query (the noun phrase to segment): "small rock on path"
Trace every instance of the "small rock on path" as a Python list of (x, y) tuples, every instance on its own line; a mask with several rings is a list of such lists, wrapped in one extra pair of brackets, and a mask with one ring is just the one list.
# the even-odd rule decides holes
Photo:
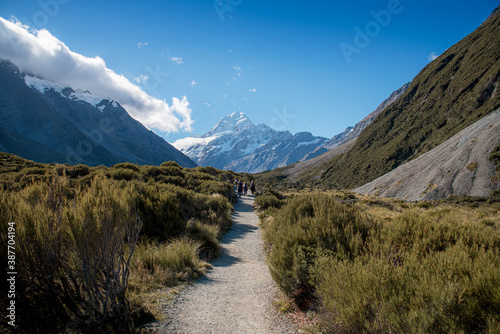
[(259, 220), (252, 207), (253, 201), (252, 197), (243, 196), (235, 205), (235, 212), (233, 216), (233, 227), (222, 239), (222, 255), (212, 262), (213, 268), (203, 277), (182, 291), (175, 299), (172, 305), (167, 305), (165, 310), (166, 320), (160, 324), (159, 333), (215, 333), (219, 334), (230, 333), (298, 333), (297, 328), (286, 318), (275, 310), (272, 304), (273, 299), (277, 297), (279, 292), (270, 275), (265, 259), (261, 231), (258, 225)]

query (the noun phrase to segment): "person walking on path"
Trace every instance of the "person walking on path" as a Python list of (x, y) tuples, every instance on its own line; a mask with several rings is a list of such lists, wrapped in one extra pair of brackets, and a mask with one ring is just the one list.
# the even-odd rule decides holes
[(254, 195), (256, 194), (256, 190), (254, 181), (252, 179), (250, 187), (250, 190), (253, 196)]
[(243, 185), (244, 195), (247, 195), (248, 190), (248, 186), (246, 182), (245, 181)]
[(242, 197), (241, 196), (243, 192), (243, 181), (240, 180), (238, 184), (237, 190), (238, 194), (238, 197)]

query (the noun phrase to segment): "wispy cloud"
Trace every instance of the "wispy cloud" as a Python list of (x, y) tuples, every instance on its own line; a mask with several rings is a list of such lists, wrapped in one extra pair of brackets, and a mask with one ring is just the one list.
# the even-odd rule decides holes
[(189, 84), (189, 85), (191, 88), (199, 84), (199, 82), (197, 82), (194, 80), (192, 80)]
[(139, 75), (140, 76), (134, 78), (134, 81), (138, 83), (138, 84), (142, 84), (148, 80), (150, 78), (146, 75), (142, 75), (143, 74)]
[(210, 107), (212, 106), (208, 103), (205, 102), (202, 104), (208, 107)]
[(233, 77), (233, 80), (237, 80), (235, 79), (238, 77), (242, 77), (242, 70), (241, 66), (237, 65), (234, 65), (233, 68), (236, 72), (236, 73), (237, 77), (235, 77)]
[[(72, 51), (62, 42), (55, 37), (47, 30), (33, 30), (24, 25), (8, 21), (0, 17), (0, 58), (8, 60), (15, 64), (24, 72), (32, 73), (45, 79), (78, 89), (88, 90), (97, 96), (105, 96), (117, 101), (126, 109), (131, 116), (146, 126), (155, 129), (165, 132), (175, 132), (181, 130), (190, 131), (192, 125), (191, 110), (186, 97), (179, 98), (173, 97), (170, 106), (166, 101), (158, 99), (149, 95), (136, 85), (123, 76), (106, 67), (105, 61), (99, 57), (90, 58)], [(143, 75), (136, 78), (140, 81), (147, 80)]]
[(183, 64), (183, 62), (182, 58), (178, 57), (170, 57), (169, 59), (174, 62), (178, 64)]
[(256, 92), (258, 91), (254, 88), (250, 89), (249, 88), (249, 92)]
[(434, 52), (433, 52), (429, 55), (428, 55), (427, 59), (428, 61), (432, 61), (439, 57), (439, 55), (438, 55)]
[(140, 48), (148, 45), (148, 42), (139, 42), (137, 45), (137, 49), (141, 49)]

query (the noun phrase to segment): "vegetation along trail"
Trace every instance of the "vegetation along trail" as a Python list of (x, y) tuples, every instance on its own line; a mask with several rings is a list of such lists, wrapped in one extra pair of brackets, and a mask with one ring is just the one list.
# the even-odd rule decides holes
[(235, 212), (233, 216), (234, 225), (222, 240), (222, 255), (213, 261), (213, 268), (202, 278), (181, 292), (174, 301), (172, 305), (168, 305), (165, 310), (167, 319), (161, 325), (159, 333), (297, 333), (295, 327), (284, 317), (277, 312), (272, 305), (272, 301), (279, 292), (271, 277), (265, 260), (261, 231), (258, 226), (259, 220), (252, 207), (253, 198), (244, 196), (235, 205)]

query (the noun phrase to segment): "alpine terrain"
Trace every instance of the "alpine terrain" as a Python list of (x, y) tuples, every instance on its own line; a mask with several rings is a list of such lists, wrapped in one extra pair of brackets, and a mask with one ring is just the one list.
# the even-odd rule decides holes
[[(299, 164), (260, 175), (261, 180), (292, 187), (315, 186), (326, 188), (354, 188), (359, 187), (432, 150), (474, 124), (470, 131), (462, 133), (462, 138), (479, 141), (481, 137), (476, 129), (491, 130), (496, 128), (494, 116), (482, 120), (500, 107), (500, 18), (497, 10), (483, 24), (428, 65), (414, 78), (404, 94), (379, 114), (368, 127), (363, 130), (355, 142), (348, 142), (334, 149), (335, 155), (328, 152), (314, 161), (304, 162), (305, 168), (301, 168)], [(482, 178), (483, 180), (466, 181), (469, 185), (488, 184), (480, 194), (499, 188), (494, 176), (495, 166), (488, 158), (498, 141), (497, 136), (491, 136), (493, 142), (481, 147), (483, 158), (477, 156), (477, 148), (467, 145), (460, 149), (463, 144), (458, 137), (452, 140), (460, 146), (451, 148), (452, 142), (447, 142), (445, 147), (459, 155), (453, 157), (454, 161), (470, 161), (465, 166), (461, 163), (446, 169), (444, 179), (433, 179), (414, 177), (415, 187), (409, 186), (399, 190), (397, 197), (411, 199), (424, 198), (427, 192), (433, 191), (431, 198), (441, 198), (451, 193), (450, 189), (461, 189), (460, 194), (464, 195), (479, 194), (477, 186), (457, 187), (467, 173), (459, 172), (457, 168), (468, 168), (469, 178)], [(437, 158), (446, 150), (441, 147), (431, 155)], [(473, 151), (475, 155), (474, 162), (466, 155)], [(420, 163), (420, 172), (431, 165)], [(398, 178), (395, 183), (403, 184), (404, 178)], [(383, 191), (390, 184), (379, 184)], [(365, 187), (356, 189), (362, 191), (375, 188)], [(420, 190), (418, 183), (423, 184), (426, 189)], [(380, 191), (388, 195), (393, 193)]]
[(20, 71), (18, 67), (8, 61), (0, 60), (0, 150), (39, 162), (52, 163), (86, 164), (91, 166), (102, 165), (112, 165), (122, 162), (129, 162), (142, 165), (147, 164), (158, 165), (166, 161), (175, 161), (185, 167), (196, 167), (195, 163), (164, 140), (132, 118), (118, 102), (106, 98), (93, 95), (87, 91), (76, 90)]
[(277, 131), (264, 124), (255, 125), (244, 113), (235, 112), (222, 118), (215, 127), (202, 136), (184, 138), (172, 143), (175, 147), (188, 156), (201, 166), (210, 166), (221, 169), (243, 172), (255, 173), (289, 165), (294, 162), (306, 160), (308, 155), (326, 142), (327, 138), (314, 136), (308, 132), (301, 132), (293, 135), (288, 131)]

